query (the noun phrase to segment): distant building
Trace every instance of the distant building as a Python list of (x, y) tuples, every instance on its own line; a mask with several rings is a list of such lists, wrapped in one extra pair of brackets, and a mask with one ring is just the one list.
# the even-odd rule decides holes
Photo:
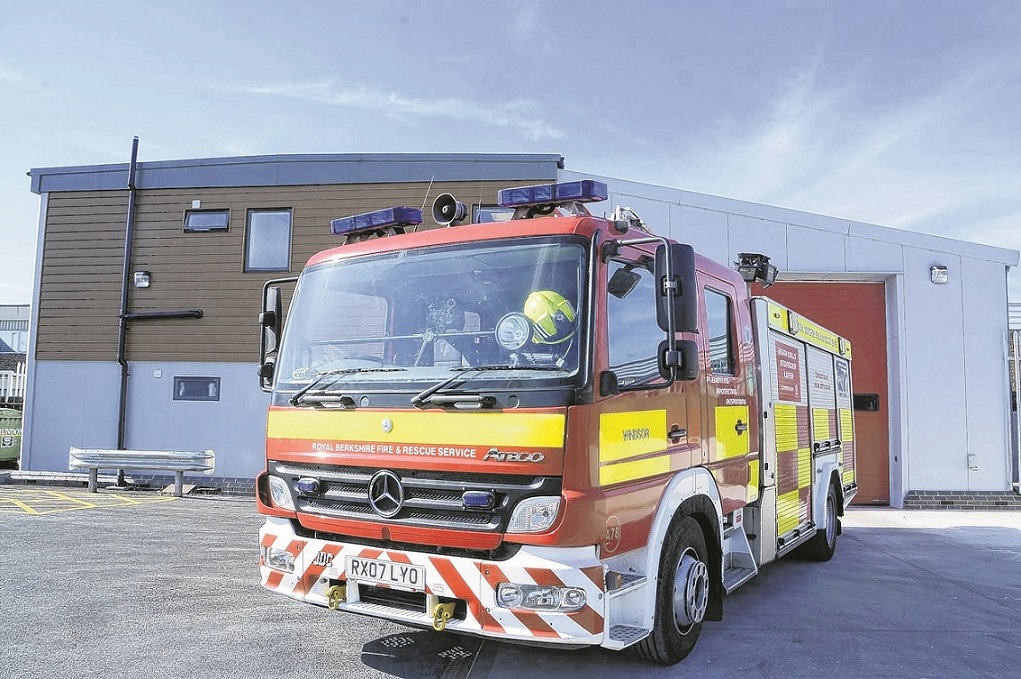
[[(446, 191), (481, 209), (494, 205), (498, 188), (593, 176), (565, 169), (560, 155), (382, 154), (378, 155), (297, 155), (148, 162), (139, 164), (131, 269), (122, 271), (128, 200), (126, 164), (31, 170), (32, 186), (42, 204), (33, 326), (23, 464), (28, 469), (65, 470), (68, 446), (115, 447), (121, 428), (127, 448), (215, 449), (219, 479), (250, 479), (263, 467), (266, 397), (257, 387), (259, 289), (266, 280), (299, 271), (312, 253), (336, 244), (329, 231), (332, 218), (400, 204), (418, 206)], [(721, 262), (733, 261), (738, 251), (767, 253), (783, 273), (768, 293), (852, 340), (858, 429), (859, 502), (903, 506), (931, 491), (953, 503), (951, 492), (1009, 493), (1015, 456), (1010, 446), (1011, 394), (1004, 358), (1008, 327), (1006, 274), (1019, 261), (1016, 251), (623, 180), (601, 178), (609, 184), (608, 211), (618, 204), (633, 208), (652, 230), (693, 244), (697, 250)], [(123, 354), (130, 368), (125, 422), (119, 422), (118, 323), (122, 273), (149, 283), (127, 288), (129, 313), (202, 311), (202, 317), (130, 321)], [(197, 383), (203, 399), (186, 398)]]
[(27, 352), (29, 344), (30, 305), (0, 305), (0, 407), (20, 407), (24, 401), (26, 378), (25, 379)]
[[(0, 355), (19, 354), (23, 355), (27, 354), (29, 341), (30, 305), (0, 305)], [(0, 363), (0, 370), (5, 369)]]

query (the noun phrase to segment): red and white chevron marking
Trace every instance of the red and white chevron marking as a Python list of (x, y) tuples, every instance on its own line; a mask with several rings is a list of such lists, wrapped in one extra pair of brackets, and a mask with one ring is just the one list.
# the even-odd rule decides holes
[[(262, 585), (275, 592), (316, 605), (326, 606), (330, 581), (346, 581), (346, 557), (351, 556), (422, 566), (425, 570), (425, 594), (464, 600), (468, 607), (464, 620), (450, 620), (447, 629), (499, 638), (542, 640), (550, 643), (599, 644), (603, 637), (605, 599), (603, 582), (604, 570), (592, 550), (540, 548), (524, 547), (510, 560), (495, 562), (367, 547), (343, 543), (296, 537), (286, 520), (269, 518), (260, 531), (260, 546), (286, 550), (296, 557), (294, 573), (277, 572), (260, 561)], [(576, 612), (531, 611), (501, 608), (495, 604), (496, 589), (501, 582), (576, 587), (586, 590), (587, 606)], [(409, 618), (404, 610), (394, 609), (391, 615), (376, 608), (370, 614), (401, 621)], [(363, 612), (355, 604), (344, 602), (339, 609)]]

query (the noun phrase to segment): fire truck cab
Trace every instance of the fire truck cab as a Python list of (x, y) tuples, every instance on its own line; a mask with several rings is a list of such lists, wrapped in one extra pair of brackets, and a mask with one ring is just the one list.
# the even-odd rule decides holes
[(272, 395), (267, 427), (266, 469), (257, 478), (258, 510), (267, 517), (260, 533), (262, 586), (307, 603), (419, 626), (504, 640), (572, 647), (634, 648), (645, 659), (669, 665), (692, 650), (705, 620), (721, 619), (724, 595), (753, 577), (762, 565), (796, 549), (820, 561), (833, 556), (841, 515), (855, 492), (849, 342), (770, 300), (749, 297), (749, 281), (771, 283), (777, 272), (762, 255), (742, 254), (735, 269), (699, 256), (690, 247), (651, 233), (631, 211), (619, 208), (611, 218), (592, 217), (585, 205), (607, 197), (605, 185), (589, 180), (503, 190), (498, 200), (507, 212), (503, 221), (455, 225), (468, 212), (449, 195), (437, 200), (433, 213), (446, 228), (419, 231), (421, 211), (397, 207), (333, 221), (332, 230), (347, 242), (312, 257), (297, 280), (283, 325), (282, 286), (296, 279), (271, 280), (264, 289), (260, 380)]

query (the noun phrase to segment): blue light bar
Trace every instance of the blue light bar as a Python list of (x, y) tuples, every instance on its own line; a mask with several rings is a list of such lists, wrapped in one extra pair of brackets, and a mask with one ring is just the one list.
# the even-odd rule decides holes
[(350, 236), (365, 232), (369, 232), (394, 227), (414, 226), (423, 223), (422, 211), (416, 208), (402, 207), (393, 207), (348, 217), (332, 220), (331, 225), (332, 234)]
[(608, 196), (607, 187), (604, 183), (592, 180), (582, 180), (570, 182), (530, 186), (499, 190), (498, 195), (498, 204), (503, 207), (522, 207), (535, 205), (567, 203), (572, 202), (594, 202), (606, 200)]

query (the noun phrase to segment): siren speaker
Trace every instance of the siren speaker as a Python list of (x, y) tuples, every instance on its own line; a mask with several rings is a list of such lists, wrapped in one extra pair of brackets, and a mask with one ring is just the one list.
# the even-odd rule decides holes
[(446, 226), (464, 219), (467, 215), (467, 210), (464, 204), (456, 200), (454, 196), (448, 193), (445, 193), (438, 196), (433, 203), (432, 210), (433, 219), (440, 224)]

